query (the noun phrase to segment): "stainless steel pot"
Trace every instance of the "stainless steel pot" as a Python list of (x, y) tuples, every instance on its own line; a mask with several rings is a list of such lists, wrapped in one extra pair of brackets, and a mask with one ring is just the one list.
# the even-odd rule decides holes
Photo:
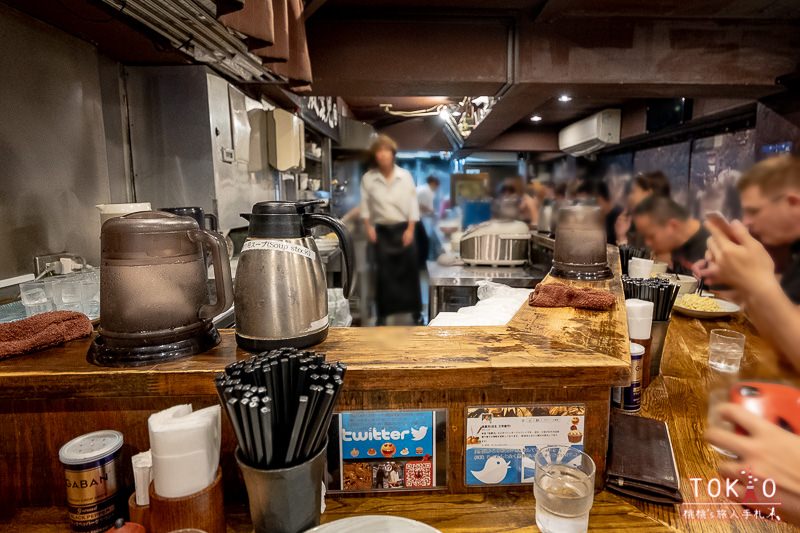
[(524, 264), (528, 257), (530, 234), (527, 226), (524, 222), (510, 221), (489, 221), (470, 228), (460, 240), (460, 252), (462, 260), (466, 263), (472, 265), (505, 266), (515, 266)]

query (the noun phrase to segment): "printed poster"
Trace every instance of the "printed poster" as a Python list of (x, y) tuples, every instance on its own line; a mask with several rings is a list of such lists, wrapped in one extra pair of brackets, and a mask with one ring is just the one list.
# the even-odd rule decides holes
[(533, 484), (535, 468), (534, 457), (538, 448), (550, 445), (565, 445), (584, 451), (585, 406), (581, 404), (556, 405), (552, 404), (527, 406), (496, 406), (468, 407), (466, 414), (466, 440), (465, 483), (471, 486)]
[(357, 411), (337, 413), (331, 425), (339, 434), (329, 439), (336, 449), (329, 449), (328, 461), (329, 469), (337, 468), (329, 474), (329, 491), (362, 492), (407, 490), (430, 490), (446, 486), (446, 409), (430, 410)]

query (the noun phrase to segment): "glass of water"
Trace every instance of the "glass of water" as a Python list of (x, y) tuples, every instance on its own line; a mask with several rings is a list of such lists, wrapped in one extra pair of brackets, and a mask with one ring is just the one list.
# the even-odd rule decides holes
[(534, 491), (536, 503), (536, 524), (543, 533), (582, 533), (588, 530), (589, 513), (593, 503), (595, 475), (595, 465), (591, 457), (577, 449), (567, 446), (548, 446), (539, 449), (535, 456), (535, 478)]
[(724, 329), (715, 329), (710, 332), (709, 349), (709, 365), (716, 370), (721, 372), (734, 373), (739, 371), (741, 360), (743, 356), (745, 343), (745, 335), (735, 331)]

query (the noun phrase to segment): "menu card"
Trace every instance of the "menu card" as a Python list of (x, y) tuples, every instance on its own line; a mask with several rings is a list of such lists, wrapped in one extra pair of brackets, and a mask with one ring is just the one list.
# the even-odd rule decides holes
[(529, 484), (534, 482), (535, 463), (534, 457), (538, 448), (550, 445), (566, 445), (582, 451), (584, 446), (585, 416), (585, 406), (581, 404), (536, 404), (524, 406), (492, 406), (468, 407), (466, 414), (466, 443), (465, 484), (475, 486)]

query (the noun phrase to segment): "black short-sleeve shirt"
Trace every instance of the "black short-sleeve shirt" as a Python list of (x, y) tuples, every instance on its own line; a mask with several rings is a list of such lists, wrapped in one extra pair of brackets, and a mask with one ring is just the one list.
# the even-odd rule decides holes
[(796, 241), (791, 248), (791, 261), (783, 273), (781, 279), (781, 286), (786, 294), (793, 303), (800, 305), (800, 241)]
[[(710, 236), (708, 230), (701, 226), (697, 232), (688, 239), (685, 243), (671, 253), (672, 267), (670, 272), (681, 274), (692, 275), (691, 266), (694, 263), (704, 258), (707, 248), (707, 241)], [(798, 273), (800, 276), (800, 269)]]

